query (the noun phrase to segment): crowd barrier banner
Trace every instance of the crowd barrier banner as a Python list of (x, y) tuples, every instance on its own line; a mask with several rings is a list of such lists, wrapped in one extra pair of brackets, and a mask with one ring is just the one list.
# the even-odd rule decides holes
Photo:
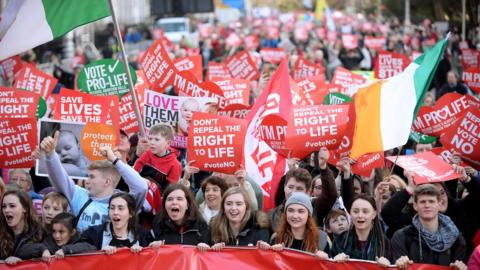
[[(312, 255), (292, 250), (285, 250), (281, 252), (264, 251), (253, 248), (226, 248), (220, 252), (208, 251), (202, 253), (192, 246), (173, 245), (159, 248), (158, 251), (146, 249), (138, 254), (134, 254), (124, 249), (120, 250), (114, 255), (107, 255), (103, 254), (72, 256), (59, 260), (53, 260), (49, 264), (38, 260), (21, 262), (15, 266), (8, 266), (0, 263), (0, 270), (7, 269), (22, 270), (20, 269), (38, 270), (57, 269), (62, 270), (77, 269), (81, 270), (90, 269), (100, 270), (105, 269), (113, 269), (117, 270), (128, 269), (141, 269), (145, 270), (156, 269), (170, 269), (181, 270), (194, 269), (201, 270), (206, 269), (211, 270), (240, 269), (245, 270), (254, 269), (258, 270), (285, 269), (334, 270), (378, 270), (386, 269), (372, 262), (353, 260), (343, 263), (336, 263), (329, 260), (321, 260)], [(413, 264), (409, 270), (446, 270), (451, 268), (434, 265)], [(395, 266), (387, 269), (397, 269)]]

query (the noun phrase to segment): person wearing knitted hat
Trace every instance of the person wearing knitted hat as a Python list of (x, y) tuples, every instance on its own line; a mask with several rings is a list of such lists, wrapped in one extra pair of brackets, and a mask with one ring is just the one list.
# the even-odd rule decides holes
[(265, 250), (270, 249), (277, 251), (282, 251), (285, 247), (314, 253), (321, 258), (325, 259), (328, 258), (329, 242), (327, 234), (317, 228), (316, 222), (312, 216), (313, 208), (310, 197), (303, 192), (294, 192), (287, 200), (284, 207), (284, 213), (281, 218), (279, 227), (276, 233), (272, 236), (271, 245), (265, 242), (260, 242), (259, 247)]

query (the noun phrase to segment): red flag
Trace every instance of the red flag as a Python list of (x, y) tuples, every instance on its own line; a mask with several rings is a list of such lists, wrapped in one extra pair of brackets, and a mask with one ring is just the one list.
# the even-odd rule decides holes
[(286, 172), (286, 159), (273, 150), (261, 137), (261, 124), (267, 116), (278, 116), (284, 120), (286, 124), (291, 106), (291, 101), (290, 88), (287, 61), (283, 60), (278, 69), (273, 75), (270, 81), (260, 97), (257, 100), (252, 109), (247, 117), (248, 125), (244, 149), (245, 167), (249, 176), (256, 181), (261, 186), (264, 193), (264, 211), (275, 207), (274, 201), (275, 195), (280, 179)]

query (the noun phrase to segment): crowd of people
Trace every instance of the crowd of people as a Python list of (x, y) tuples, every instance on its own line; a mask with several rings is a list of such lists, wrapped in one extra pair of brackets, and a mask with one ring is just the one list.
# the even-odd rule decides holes
[[(233, 174), (201, 171), (185, 161), (183, 151), (169, 146), (175, 133), (169, 125), (152, 126), (145, 138), (119, 131), (120, 142), (115, 148), (101, 147), (104, 160), (89, 162), (87, 180), (72, 179), (63, 164), (62, 156), (76, 149), (59, 147), (65, 138), (59, 131), (43, 139), (32, 156), (45, 164), (49, 178), (36, 177), (33, 169), (10, 169), (5, 184), (1, 185), (0, 246), (0, 259), (12, 265), (26, 259), (41, 258), (46, 261), (63, 258), (67, 255), (103, 250), (107, 254), (115, 254), (118, 248), (128, 248), (135, 254), (148, 247), (156, 249), (173, 244), (195, 245), (201, 252), (220, 251), (227, 246), (255, 246), (265, 251), (281, 252), (286, 248), (313, 253), (319, 258), (342, 262), (354, 259), (374, 261), (383, 266), (393, 265), (406, 270), (412, 262), (449, 266), (455, 269), (480, 269), (480, 212), (476, 207), (480, 201), (480, 172), (455, 157), (451, 158), (452, 167), (462, 177), (447, 182), (416, 185), (413, 172), (396, 167), (392, 170), (387, 167), (375, 169), (369, 178), (352, 174), (352, 160), (345, 157), (333, 165), (328, 163), (330, 153), (325, 147), (301, 160), (289, 159), (288, 172), (283, 176), (276, 194), (276, 207), (264, 213), (263, 190), (244, 168)], [(201, 54), (205, 63), (221, 59), (243, 48), (226, 45), (225, 36), (236, 31), (243, 38), (243, 31), (257, 31), (260, 39), (258, 49), (268, 47), (284, 49), (289, 55), (291, 67), (300, 56), (325, 67), (326, 78), (331, 79), (336, 68), (372, 70), (376, 53), (363, 45), (363, 36), (388, 36), (384, 49), (410, 55), (415, 51), (421, 52), (429, 46), (429, 41), (443, 38), (428, 21), (410, 32), (393, 19), (385, 22), (386, 32), (376, 28), (366, 29), (356, 27), (352, 30), (359, 38), (359, 47), (354, 49), (343, 48), (340, 39), (328, 43), (312, 31), (306, 40), (298, 40), (286, 29), (276, 38), (269, 37), (262, 27), (237, 28), (215, 25), (213, 36), (202, 39), (199, 48), (190, 48), (189, 42), (181, 42), (171, 54), (175, 58), (182, 58), (194, 49)], [(427, 96), (430, 104), (448, 92), (474, 96), (473, 92), (460, 82), (460, 38), (454, 30), (444, 57), (440, 64)], [(264, 62), (260, 82), (253, 91), (252, 104), (277, 66)], [(406, 148), (411, 147), (415, 152), (430, 151), (437, 143), (409, 143)], [(473, 48), (480, 42), (480, 33), (477, 28), (466, 44)], [(34, 207), (33, 201), (41, 202), (39, 207)]]

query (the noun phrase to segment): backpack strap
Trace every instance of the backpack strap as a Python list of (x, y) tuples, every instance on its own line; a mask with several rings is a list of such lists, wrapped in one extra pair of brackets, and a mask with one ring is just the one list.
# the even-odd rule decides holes
[(83, 205), (78, 214), (76, 218), (76, 222), (78, 226), (78, 224), (79, 220), (81, 216), (84, 211), (89, 205), (93, 200), (90, 197), (84, 205)]

